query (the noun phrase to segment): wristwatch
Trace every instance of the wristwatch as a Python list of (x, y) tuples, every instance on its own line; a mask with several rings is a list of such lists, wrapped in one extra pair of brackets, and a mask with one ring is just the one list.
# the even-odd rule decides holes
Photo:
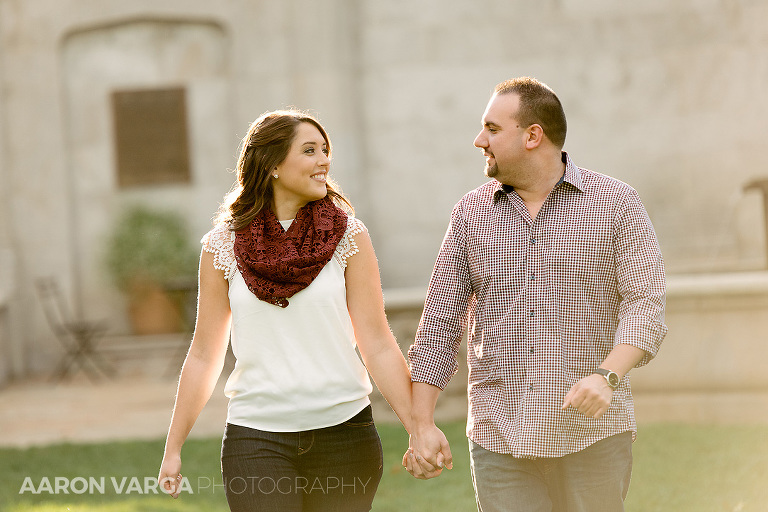
[(618, 388), (620, 382), (620, 378), (615, 372), (602, 368), (598, 368), (592, 372), (595, 374), (599, 374), (603, 376), (606, 380), (609, 386), (614, 390)]

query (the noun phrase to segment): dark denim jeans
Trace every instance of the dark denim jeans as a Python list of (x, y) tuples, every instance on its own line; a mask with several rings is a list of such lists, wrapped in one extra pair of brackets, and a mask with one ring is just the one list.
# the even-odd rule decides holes
[(523, 459), (488, 451), (470, 441), (471, 469), (479, 512), (515, 511), (520, 512), (621, 512), (628, 491), (632, 469), (631, 432), (625, 432), (602, 440), (581, 451), (558, 458)]
[(352, 418), (336, 426), (300, 432), (268, 432), (231, 424), (227, 424), (222, 446), (222, 475), (229, 507), (233, 511), (278, 511), (283, 512), (334, 511), (365, 512), (369, 511), (382, 474), (383, 459), (381, 443), (373, 421), (371, 407), (369, 406)]

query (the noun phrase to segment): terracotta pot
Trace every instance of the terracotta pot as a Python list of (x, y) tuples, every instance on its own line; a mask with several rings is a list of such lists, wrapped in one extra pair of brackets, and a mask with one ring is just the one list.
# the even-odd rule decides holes
[(129, 312), (133, 333), (137, 335), (164, 334), (182, 332), (183, 328), (182, 316), (179, 305), (172, 297), (156, 284), (143, 283), (132, 287), (130, 295)]

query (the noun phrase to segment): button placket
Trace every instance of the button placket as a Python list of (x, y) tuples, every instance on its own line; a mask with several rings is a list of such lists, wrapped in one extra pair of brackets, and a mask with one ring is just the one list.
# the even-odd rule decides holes
[(531, 393), (535, 391), (535, 385), (533, 381), (536, 352), (535, 348), (538, 343), (538, 338), (541, 334), (538, 327), (539, 321), (537, 309), (537, 304), (535, 303), (537, 279), (538, 274), (541, 267), (541, 249), (540, 244), (535, 243), (537, 239), (535, 227), (531, 226), (526, 246), (527, 260), (528, 264), (526, 269), (528, 282), (527, 291), (527, 312), (526, 345), (525, 350), (527, 353), (528, 379), (526, 392)]

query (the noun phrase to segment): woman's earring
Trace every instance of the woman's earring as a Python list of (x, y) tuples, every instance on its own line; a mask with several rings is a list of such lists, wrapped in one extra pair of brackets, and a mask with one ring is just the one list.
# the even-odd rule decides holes
[(278, 179), (278, 175), (277, 174), (273, 174), (273, 178)]

